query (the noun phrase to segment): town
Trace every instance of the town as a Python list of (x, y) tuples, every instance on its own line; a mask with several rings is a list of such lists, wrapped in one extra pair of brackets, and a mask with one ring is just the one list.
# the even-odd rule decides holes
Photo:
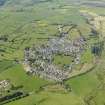
[[(68, 78), (69, 78), (70, 74), (72, 71), (73, 66), (74, 66), (80, 63), (81, 57), (81, 53), (83, 52), (85, 43), (85, 39), (81, 36), (75, 40), (71, 41), (72, 40), (68, 39), (68, 32), (63, 32), (63, 27), (58, 25), (58, 29), (60, 34), (59, 35), (59, 36), (49, 39), (47, 45), (35, 46), (34, 46), (31, 48), (26, 48), (25, 51), (25, 56), (24, 65), (28, 65), (28, 70), (25, 70), (29, 73), (34, 74), (32, 75), (37, 75), (43, 78), (48, 79), (54, 80), (57, 81), (62, 81)], [(58, 67), (58, 65), (53, 64), (54, 59), (54, 55), (59, 55), (72, 56), (74, 58), (72, 62), (68, 65), (66, 65), (63, 67), (62, 68)], [(63, 68), (67, 67), (66, 68), (66, 69)]]

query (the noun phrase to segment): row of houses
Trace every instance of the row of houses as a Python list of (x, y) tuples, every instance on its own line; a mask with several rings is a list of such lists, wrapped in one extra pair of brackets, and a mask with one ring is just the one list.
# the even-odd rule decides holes
[(36, 75), (37, 75), (42, 78), (53, 80), (58, 81), (62, 81), (67, 78), (68, 78), (70, 73), (69, 74), (70, 70), (68, 71), (60, 70), (59, 67), (55, 66), (57, 65), (50, 64), (46, 64), (45, 62), (36, 68), (32, 68), (30, 71), (31, 74)]

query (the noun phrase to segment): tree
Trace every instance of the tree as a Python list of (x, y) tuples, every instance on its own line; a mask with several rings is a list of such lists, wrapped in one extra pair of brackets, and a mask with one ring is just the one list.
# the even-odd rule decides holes
[(101, 42), (95, 43), (92, 47), (91, 49), (92, 53), (96, 56), (101, 56), (102, 52), (102, 51), (104, 48), (104, 42), (103, 41)]

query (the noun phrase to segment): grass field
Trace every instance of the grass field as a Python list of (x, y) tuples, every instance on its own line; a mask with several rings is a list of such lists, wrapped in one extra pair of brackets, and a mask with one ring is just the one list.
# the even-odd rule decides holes
[[(35, 92), (37, 91), (41, 88), (40, 87), (44, 86), (49, 83), (52, 83), (47, 81), (37, 78), (39, 77), (33, 77), (27, 76), (21, 65), (15, 65), (15, 67), (13, 67), (5, 71), (0, 74), (0, 79), (10, 79), (12, 84), (13, 83), (16, 87), (17, 86), (23, 85), (23, 90), (31, 92), (32, 90), (32, 94), (31, 95), (27, 97), (13, 102), (6, 105), (20, 105), (18, 104), (27, 105), (33, 105), (37, 103), (39, 105), (66, 105), (64, 104), (71, 105), (84, 105), (83, 103), (83, 99), (81, 99), (90, 92), (96, 87), (98, 86), (99, 82), (96, 77), (95, 72), (96, 71), (89, 72), (88, 74), (81, 76), (76, 77), (71, 79), (66, 82), (66, 84), (69, 84), (72, 89), (72, 92), (68, 93), (51, 92), (47, 91), (44, 92), (44, 91), (37, 93)], [(81, 98), (79, 97), (83, 97)]]
[[(45, 80), (35, 76), (31, 76), (27, 75), (22, 65), (15, 62), (15, 60), (22, 61), (24, 60), (24, 48), (27, 47), (31, 47), (34, 45), (36, 46), (41, 44), (45, 44), (48, 40), (48, 38), (51, 38), (59, 35), (57, 27), (58, 27), (58, 24), (62, 24), (67, 25), (72, 23), (77, 25), (77, 27), (73, 29), (69, 32), (69, 39), (71, 40), (75, 39), (81, 35), (78, 31), (79, 30), (80, 31), (83, 37), (87, 39), (87, 43), (86, 50), (83, 52), (82, 57), (81, 63), (84, 64), (86, 63), (86, 67), (82, 69), (84, 69), (91, 64), (93, 64), (93, 59), (95, 59), (94, 55), (91, 52), (90, 46), (99, 41), (98, 39), (91, 31), (92, 26), (87, 23), (86, 18), (81, 15), (79, 11), (84, 10), (90, 11), (99, 15), (105, 15), (105, 9), (102, 7), (91, 7), (83, 5), (78, 5), (78, 2), (77, 2), (73, 0), (47, 0), (43, 2), (39, 2), (38, 0), (7, 0), (7, 1), (4, 5), (0, 7), (0, 80), (9, 79), (11, 83), (12, 84), (17, 87), (19, 86), (23, 86), (22, 90), (30, 93), (30, 95), (29, 96), (13, 102), (6, 104), (7, 105), (86, 105), (84, 102), (84, 97), (87, 98), (92, 94), (95, 96), (89, 105), (104, 105), (105, 103), (104, 99), (105, 95), (104, 86), (104, 81), (98, 90), (97, 88), (100, 84), (100, 81), (98, 77), (97, 79), (97, 72), (100, 73), (103, 79), (104, 75), (103, 70), (105, 69), (104, 64), (104, 62), (100, 63), (97, 61), (99, 66), (95, 68), (91, 71), (85, 74), (73, 77), (64, 82), (64, 85), (68, 85), (71, 89), (73, 91), (64, 93), (59, 91), (59, 89), (56, 90), (52, 92), (52, 89), (51, 84), (56, 83), (53, 81)], [(69, 57), (61, 55), (56, 55), (55, 58), (54, 63), (61, 66), (65, 64), (68, 64), (73, 61), (71, 57)], [(100, 57), (95, 58), (98, 59), (100, 59), (104, 61), (105, 56), (103, 50), (103, 55)], [(40, 90), (42, 86), (46, 86), (50, 89), (46, 90)], [(76, 70), (79, 71), (81, 67), (81, 65), (77, 65)], [(67, 27), (64, 29), (66, 30), (69, 28)], [(92, 0), (88, 0), (90, 3)], [(80, 2), (84, 2), (82, 1), (80, 0)], [(87, 0), (83, 0), (86, 2)]]
[(41, 93), (36, 96), (37, 95), (32, 95), (29, 97), (19, 100), (19, 101), (7, 104), (8, 105), (21, 105), (19, 104), (26, 105), (30, 105), (28, 104), (33, 105), (37, 104), (40, 105), (66, 105), (64, 104), (70, 105), (68, 104), (73, 105), (82, 105), (80, 104), (84, 105), (83, 104), (82, 100), (75, 95), (71, 93), (72, 94), (64, 94), (52, 93), (46, 92), (48, 93), (44, 92), (42, 93)]
[[(72, 63), (73, 58), (69, 56), (59, 55), (55, 55), (54, 60), (54, 64), (59, 65), (61, 67), (63, 67), (65, 65), (70, 65), (68, 64)], [(64, 63), (64, 61), (65, 61), (65, 62)]]
[(30, 91), (28, 92), (33, 91), (38, 91), (39, 88), (44, 85), (50, 83), (48, 81), (40, 79), (37, 77), (32, 77), (27, 75), (25, 71), (21, 65), (15, 64), (16, 65), (6, 70), (0, 74), (0, 80), (6, 79), (10, 79), (11, 83), (15, 85), (15, 86), (19, 86), (23, 85), (23, 89), (26, 91)]
[(99, 85), (99, 82), (93, 70), (92, 72), (90, 72), (84, 75), (80, 76), (78, 76), (67, 81), (66, 83), (70, 85), (72, 89), (73, 92), (81, 96), (83, 96), (92, 91), (92, 89), (93, 89)]

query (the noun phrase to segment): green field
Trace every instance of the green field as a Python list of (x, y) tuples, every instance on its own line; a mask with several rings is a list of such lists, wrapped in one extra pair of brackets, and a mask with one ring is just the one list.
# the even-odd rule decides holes
[[(103, 50), (102, 55), (97, 57), (92, 54), (91, 50), (91, 46), (100, 41), (96, 35), (92, 32), (92, 25), (88, 24), (86, 18), (80, 14), (80, 10), (85, 10), (90, 11), (99, 15), (105, 16), (105, 7), (94, 7), (81, 4), (77, 4), (80, 3), (89, 2), (90, 4), (93, 0), (81, 0), (77, 1), (71, 0), (41, 0), (43, 1), (35, 0), (6, 0), (5, 4), (0, 7), (0, 80), (9, 79), (12, 85), (16, 87), (20, 86), (19, 90), (21, 90), (29, 93), (30, 95), (27, 97), (5, 104), (8, 105), (87, 105), (87, 102), (89, 103), (88, 105), (104, 105), (105, 103), (104, 99), (105, 95), (105, 68), (105, 63), (104, 59), (105, 57), (105, 53), (104, 55), (105, 49)], [(84, 52), (82, 54), (81, 64), (74, 68), (78, 71), (81, 65), (87, 63), (92, 64), (96, 63), (95, 68), (89, 72), (87, 72), (81, 75), (78, 75), (72, 78), (67, 79), (63, 84), (65, 86), (67, 85), (72, 90), (65, 93), (57, 91), (47, 91), (41, 88), (49, 86), (55, 83), (55, 81), (49, 80), (44, 79), (37, 76), (28, 75), (24, 69), (21, 63), (24, 59), (24, 48), (41, 45), (47, 43), (49, 38), (52, 38), (59, 35), (58, 28), (59, 23), (63, 25), (73, 24), (78, 26), (70, 30), (68, 39), (74, 40), (82, 35), (87, 41)], [(61, 55), (54, 55), (54, 64), (61, 66), (67, 65), (71, 63), (73, 59), (73, 57)], [(65, 27), (64, 31), (68, 29), (68, 27)], [(91, 95), (93, 97), (90, 101)], [(105, 2), (105, 0), (100, 0), (101, 1)], [(1, 3), (2, 0), (0, 0), (0, 5)], [(94, 0), (96, 2), (99, 0)], [(105, 48), (105, 43), (103, 47)], [(104, 39), (103, 37), (103, 41), (105, 41)]]
[(15, 64), (14, 66), (8, 69), (0, 74), (0, 80), (6, 79), (10, 79), (12, 84), (15, 84), (13, 85), (18, 86), (23, 85), (23, 89), (26, 91), (38, 91), (39, 88), (44, 85), (50, 83), (48, 81), (40, 79), (37, 77), (32, 77), (27, 75), (25, 71), (21, 65), (17, 65)]

